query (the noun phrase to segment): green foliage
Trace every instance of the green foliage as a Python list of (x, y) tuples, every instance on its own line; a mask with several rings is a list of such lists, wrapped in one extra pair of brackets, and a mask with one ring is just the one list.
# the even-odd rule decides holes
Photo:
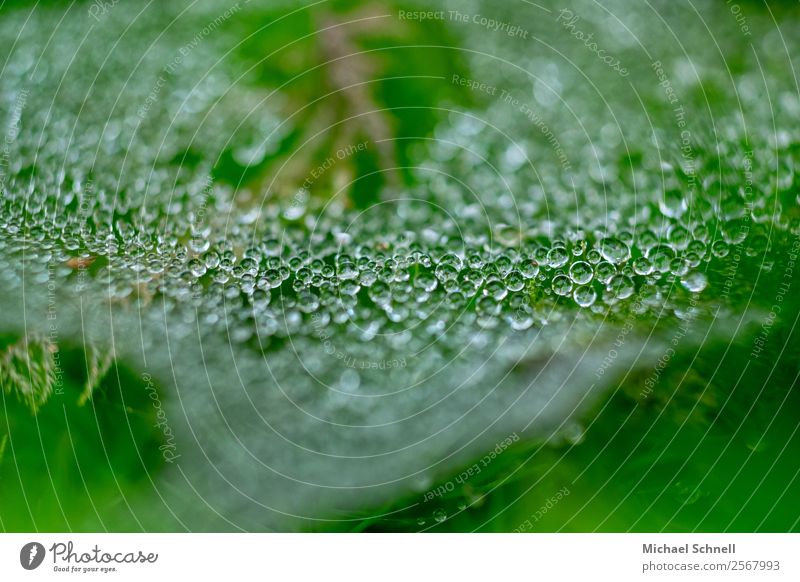
[[(152, 477), (163, 462), (160, 450), (164, 437), (156, 428), (156, 410), (136, 375), (116, 364), (107, 375), (99, 373), (98, 357), (73, 348), (62, 349), (57, 352), (47, 349), (51, 377), (47, 401), (37, 401), (36, 413), (31, 415), (30, 404), (7, 396), (3, 399), (4, 412), (0, 427), (0, 522), (6, 531), (68, 531), (76, 529), (102, 530), (108, 527), (108, 515), (116, 506), (130, 513), (128, 498), (144, 487), (152, 487)], [(32, 359), (43, 351), (29, 342), (29, 355), (21, 374), (27, 377), (28, 363), (35, 370), (43, 364)], [(131, 515), (124, 529), (137, 531), (136, 518)], [(92, 398), (86, 398), (88, 389)]]
[(56, 366), (54, 353), (57, 347), (43, 340), (38, 340), (34, 338), (26, 338), (7, 347), (0, 358), (0, 381), (6, 394), (17, 399), (28, 406), (34, 414), (48, 399), (53, 392), (57, 379)]

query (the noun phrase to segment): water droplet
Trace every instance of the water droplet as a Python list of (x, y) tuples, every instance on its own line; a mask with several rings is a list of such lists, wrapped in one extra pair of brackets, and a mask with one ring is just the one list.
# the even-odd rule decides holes
[(520, 272), (516, 270), (512, 270), (505, 278), (505, 284), (506, 288), (510, 291), (515, 292), (519, 291), (523, 289), (525, 285), (525, 280)]
[(572, 280), (567, 276), (563, 274), (560, 274), (553, 278), (552, 282), (551, 287), (554, 293), (561, 296), (565, 296), (569, 295), (572, 291), (573, 285)]
[(351, 368), (346, 368), (341, 374), (339, 382), (339, 389), (345, 392), (352, 393), (358, 390), (361, 381), (359, 373), (355, 370)]
[(457, 279), (458, 271), (451, 265), (447, 264), (438, 264), (435, 270), (435, 274), (438, 279), (443, 282)]
[(568, 262), (570, 255), (566, 248), (562, 247), (553, 247), (547, 254), (547, 263), (550, 268), (560, 268)]
[(583, 285), (591, 281), (594, 275), (593, 269), (589, 263), (584, 261), (577, 261), (570, 266), (569, 271), (569, 276), (575, 284)]
[(664, 215), (670, 218), (679, 218), (685, 213), (688, 208), (687, 202), (683, 192), (677, 189), (665, 191), (659, 200), (659, 209)]
[(618, 299), (626, 299), (635, 293), (635, 283), (631, 278), (625, 275), (616, 275), (607, 283), (607, 291), (614, 297)]
[(616, 273), (616, 268), (610, 263), (606, 261), (602, 261), (596, 265), (595, 270), (595, 275), (598, 281), (604, 283), (608, 283), (611, 279)]
[(484, 295), (492, 298), (497, 301), (499, 301), (505, 298), (508, 292), (508, 290), (504, 283), (495, 279), (494, 280), (488, 281), (484, 287), (483, 291)]
[(523, 277), (527, 279), (531, 279), (535, 277), (539, 274), (540, 269), (539, 264), (536, 260), (531, 257), (527, 259), (522, 261), (519, 266), (519, 270)]
[(691, 292), (696, 293), (702, 292), (706, 288), (708, 281), (704, 273), (696, 271), (686, 275), (681, 278), (681, 282), (682, 286)]
[(583, 286), (575, 289), (573, 293), (573, 297), (575, 301), (580, 307), (587, 308), (592, 306), (595, 302), (597, 298), (597, 294), (593, 287), (589, 286)]
[(627, 261), (630, 257), (630, 250), (628, 246), (618, 238), (612, 237), (608, 237), (601, 240), (598, 249), (603, 258), (613, 264), (619, 264)]
[(638, 257), (632, 262), (632, 267), (634, 272), (639, 275), (647, 275), (651, 273), (653, 269), (653, 267), (649, 260), (645, 257)]

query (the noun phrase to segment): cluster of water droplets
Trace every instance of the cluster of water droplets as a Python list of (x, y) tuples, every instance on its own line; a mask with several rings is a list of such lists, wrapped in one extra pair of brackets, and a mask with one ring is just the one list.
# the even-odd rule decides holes
[[(73, 294), (93, 287), (120, 303), (163, 301), (168, 310), (182, 309), (209, 327), (228, 326), (238, 342), (303, 333), (314, 335), (323, 324), (349, 327), (365, 342), (380, 333), (407, 331), (436, 335), (452, 327), (520, 330), (544, 326), (563, 317), (602, 318), (628, 304), (639, 314), (681, 314), (689, 296), (704, 293), (717, 260), (735, 251), (750, 256), (765, 255), (773, 232), (796, 232), (794, 181), (775, 183), (770, 165), (739, 154), (733, 145), (743, 138), (735, 131), (715, 150), (693, 143), (691, 176), (679, 159), (671, 164), (649, 151), (637, 161), (613, 159), (614, 148), (597, 148), (583, 135), (559, 132), (560, 146), (572, 154), (594, 150), (589, 162), (568, 167), (553, 156), (555, 142), (542, 142), (543, 126), (519, 123), (520, 110), (500, 101), (489, 105), (485, 120), (455, 110), (420, 151), (414, 186), (395, 194), (396, 201), (358, 214), (341, 199), (281, 200), (216, 177), (214, 161), (225, 160), (242, 168), (259, 164), (288, 129), (251, 88), (231, 81), (222, 69), (207, 71), (207, 60), (227, 47), (224, 33), (207, 38), (169, 70), (164, 69), (182, 50), (159, 42), (128, 79), (117, 71), (132, 67), (124, 50), (88, 57), (72, 69), (78, 78), (99, 74), (88, 109), (85, 84), (61, 82), (61, 71), (70, 70), (71, 50), (49, 50), (44, 67), (36, 62), (37, 43), (23, 38), (8, 64), (17, 74), (3, 77), (2, 109), (20, 129), (7, 141), (0, 218), (4, 273), (24, 271), (44, 281), (56, 274)], [(748, 136), (761, 159), (789, 167), (795, 142), (757, 134)], [(116, 39), (115, 17), (126, 23), (121, 10), (96, 32)], [(587, 129), (601, 144), (611, 130), (587, 121)], [(518, 93), (529, 88), (527, 78), (508, 83)], [(729, 173), (719, 172), (721, 146)], [(29, 91), (29, 77), (36, 77), (40, 91)], [(491, 75), (485, 63), (475, 62), (476, 71)], [(545, 113), (555, 104), (530, 102)], [(62, 95), (47, 116), (54, 92)], [(83, 51), (75, 39), (64, 38), (78, 52)], [(567, 86), (565, 71), (552, 71)], [(69, 38), (69, 23), (57, 32)], [(148, 21), (136, 24), (145, 35)]]
[[(47, 279), (54, 264), (74, 293), (84, 291), (90, 283), (119, 302), (164, 300), (169, 309), (191, 306), (205, 324), (231, 326), (236, 340), (316, 331), (312, 323), (352, 325), (364, 341), (379, 333), (420, 327), (435, 335), (456, 323), (491, 328), (504, 325), (516, 331), (544, 325), (574, 308), (601, 317), (620, 303), (633, 302), (640, 314), (673, 309), (689, 294), (701, 294), (709, 283), (705, 271), (713, 258), (721, 258), (748, 238), (733, 225), (722, 225), (716, 234), (703, 224), (688, 226), (672, 221), (664, 229), (636, 228), (572, 232), (566, 239), (523, 236), (516, 246), (500, 245), (492, 237), (491, 226), (462, 238), (465, 227), (434, 214), (424, 216), (429, 227), (418, 231), (393, 228), (404, 211), (373, 212), (360, 218), (345, 211), (318, 215), (308, 214), (305, 223), (291, 224), (281, 219), (281, 206), (263, 206), (255, 224), (236, 224), (236, 214), (224, 200), (225, 192), (215, 194), (226, 211), (199, 227), (196, 213), (152, 214), (152, 220), (112, 220), (100, 197), (82, 221), (79, 213), (62, 206), (70, 196), (49, 197), (35, 192), (6, 197), (0, 205), (4, 251), (9, 262)], [(752, 254), (765, 251), (752, 236), (745, 247)]]

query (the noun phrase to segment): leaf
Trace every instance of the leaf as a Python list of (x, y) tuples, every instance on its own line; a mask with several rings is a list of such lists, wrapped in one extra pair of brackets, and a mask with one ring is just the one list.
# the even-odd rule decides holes
[(45, 340), (34, 337), (21, 340), (8, 347), (0, 357), (0, 379), (5, 393), (17, 398), (28, 406), (31, 412), (35, 413), (46, 402), (53, 392), (57, 379), (57, 370), (55, 354), (58, 350), (57, 346)]
[[(790, 118), (797, 105), (784, 56), (765, 49), (750, 56), (736, 35), (712, 18), (721, 46), (736, 52), (746, 73), (737, 90), (714, 90), (719, 101), (709, 108), (702, 89), (737, 81), (718, 76), (718, 55), (693, 49), (691, 62), (643, 7), (617, 10), (637, 38), (644, 38), (682, 102), (678, 115), (653, 68), (630, 43), (607, 44), (630, 68), (630, 77), (619, 76), (546, 9), (480, 6), (497, 23), (523, 23), (519, 35), (461, 18), (390, 26), (359, 10), (244, 6), (209, 2), (186, 8), (112, 6), (99, 26), (63, 7), (36, 8), (34, 20), (15, 8), (0, 22), (0, 37), (19, 39), (6, 49), (11, 75), (0, 75), (0, 105), (9, 125), (0, 204), (0, 331), (8, 339), (2, 367), (8, 451), (21, 475), (5, 481), (0, 511), (5, 528), (135, 530), (275, 530), (380, 528), (395, 516), (429, 511), (424, 498), (507, 440), (547, 450), (573, 438), (617, 392), (650, 393), (634, 402), (648, 411), (665, 409), (663, 360), (694, 371), (697, 385), (714, 380), (714, 367), (691, 364), (707, 343), (721, 347), (753, 326), (772, 363), (781, 359), (779, 346), (793, 345), (795, 311), (772, 312), (795, 282), (797, 132), (768, 133), (775, 117)], [(705, 23), (667, 6), (663, 17), (689, 38), (705, 38)], [(597, 5), (581, 5), (580, 26), (589, 30), (607, 18)], [(69, 388), (68, 398), (53, 400), (59, 365)], [(19, 502), (31, 489), (45, 500), (38, 509)], [(501, 483), (516, 453), (492, 468)], [(336, 154), (360, 138), (377, 147)], [(115, 503), (87, 509), (86, 493)], [(483, 498), (477, 481), (457, 495)], [(786, 97), (765, 101), (754, 83)], [(768, 14), (753, 15), (753, 25), (769, 31)], [(673, 414), (699, 421), (685, 402)], [(394, 188), (383, 188), (383, 173), (399, 174)], [(390, 4), (380, 17), (393, 24), (398, 14)], [(77, 492), (81, 500), (62, 507), (62, 497)], [(634, 513), (613, 527), (636, 525)], [(652, 416), (635, 417), (642, 433)], [(49, 484), (35, 480), (55, 466)]]

